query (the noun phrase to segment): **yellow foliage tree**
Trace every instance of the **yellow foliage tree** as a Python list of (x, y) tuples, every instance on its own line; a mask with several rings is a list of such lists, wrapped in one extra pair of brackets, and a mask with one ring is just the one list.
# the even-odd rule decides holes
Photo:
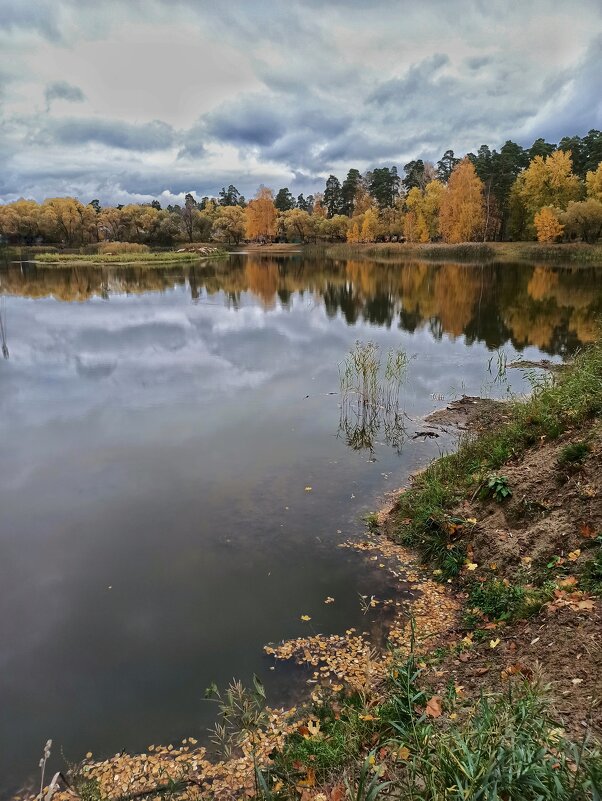
[(554, 242), (563, 234), (564, 226), (560, 222), (553, 208), (546, 206), (536, 213), (534, 217), (534, 223), (537, 235), (538, 242)]
[(546, 157), (536, 156), (530, 163), (522, 175), (520, 190), (523, 202), (527, 210), (533, 215), (545, 206), (554, 206), (565, 210), (570, 201), (579, 199), (581, 192), (581, 185), (578, 177), (573, 174), (571, 152), (559, 150)]
[(468, 158), (464, 158), (454, 169), (449, 179), (447, 188), (441, 196), (440, 215), (440, 225), (441, 233), (445, 241), (449, 243), (456, 243), (472, 241), (483, 235), (484, 222), (483, 199), (483, 184), (476, 173), (475, 168)]
[(585, 178), (587, 197), (602, 202), (602, 161), (600, 163), (595, 171), (588, 171)]
[(366, 211), (364, 216), (364, 220), (362, 225), (361, 236), (362, 241), (367, 242), (374, 242), (378, 234), (378, 228), (379, 222), (377, 212), (371, 208)]
[(357, 222), (353, 222), (348, 230), (347, 235), (347, 241), (351, 243), (358, 243), (360, 240), (360, 231)]
[(262, 185), (258, 190), (254, 200), (250, 201), (245, 210), (246, 226), (247, 237), (251, 239), (270, 239), (274, 237), (276, 228), (277, 211), (274, 204), (274, 196), (272, 190)]

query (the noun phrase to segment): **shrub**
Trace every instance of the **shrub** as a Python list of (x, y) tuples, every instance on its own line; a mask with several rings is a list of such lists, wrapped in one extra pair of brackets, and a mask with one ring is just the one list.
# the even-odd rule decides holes
[(147, 245), (143, 244), (127, 242), (113, 242), (105, 241), (98, 244), (98, 253), (105, 254), (109, 253), (113, 254), (134, 253), (143, 253), (150, 252), (150, 249)]

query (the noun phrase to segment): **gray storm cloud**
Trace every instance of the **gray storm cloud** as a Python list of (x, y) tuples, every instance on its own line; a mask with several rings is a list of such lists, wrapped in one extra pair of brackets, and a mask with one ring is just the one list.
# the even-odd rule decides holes
[(534, 0), (529, 5), (496, 0), (438, 0), (419, 6), (406, 0), (378, 0), (368, 5), (358, 0), (291, 0), (287, 3), (235, 0), (219, 7), (187, 0), (109, 0), (101, 4), (87, 0), (43, 0), (29, 5), (17, 0), (0, 0), (0, 153), (4, 166), (0, 181), (0, 200), (75, 193), (83, 199), (99, 197), (103, 203), (180, 197), (185, 190), (211, 195), (232, 182), (248, 197), (259, 185), (288, 186), (295, 193), (319, 190), (330, 171), (342, 177), (351, 166), (364, 170), (384, 163), (402, 165), (416, 157), (436, 159), (449, 147), (461, 154), (486, 143), (497, 148), (509, 137), (527, 146), (540, 135), (551, 141), (602, 126), (599, 76), (602, 70), (601, 7), (598, 0), (577, 0), (569, 6), (559, 0)]

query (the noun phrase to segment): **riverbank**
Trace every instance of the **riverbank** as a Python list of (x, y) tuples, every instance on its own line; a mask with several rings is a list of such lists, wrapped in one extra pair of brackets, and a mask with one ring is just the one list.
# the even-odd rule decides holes
[(581, 243), (543, 244), (535, 242), (489, 242), (485, 243), (463, 243), (455, 245), (440, 243), (379, 243), (353, 244), (343, 243), (325, 247), (327, 255), (336, 258), (354, 258), (361, 257), (377, 259), (414, 258), (420, 260), (442, 261), (515, 262), (527, 261), (536, 262), (602, 265), (602, 246)]
[[(190, 738), (177, 747), (149, 746), (147, 753), (95, 762), (91, 753), (71, 777), (76, 792), (87, 799), (136, 797), (171, 791), (174, 797), (260, 798), (344, 799), (347, 782), (355, 793), (404, 787), (404, 799), (461, 799), (487, 788), (490, 798), (590, 799), (602, 776), (602, 763), (596, 742), (602, 733), (599, 672), (602, 577), (602, 345), (583, 352), (548, 385), (540, 385), (527, 401), (484, 406), (486, 419), (475, 437), (462, 442), (457, 452), (439, 459), (415, 477), (410, 487), (397, 493), (363, 540), (341, 543), (365, 553), (366, 559), (388, 569), (414, 597), (410, 611), (394, 598), (365, 598), (365, 602), (388, 610), (391, 650), (377, 654), (360, 634), (350, 629), (344, 637), (308, 637), (265, 648), (276, 659), (292, 659), (310, 669), (311, 703), (289, 710), (268, 710), (260, 689), (231, 689), (221, 701), (222, 723), (236, 733), (235, 756), (216, 762)], [(54, 799), (74, 798), (65, 790)]]

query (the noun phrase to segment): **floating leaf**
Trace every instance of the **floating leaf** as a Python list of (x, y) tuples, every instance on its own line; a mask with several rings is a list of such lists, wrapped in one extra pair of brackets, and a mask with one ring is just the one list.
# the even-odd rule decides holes
[(310, 486), (306, 486), (304, 489), (305, 492), (310, 492), (312, 491), (312, 487)]
[(329, 596), (324, 600), (325, 605), (326, 604), (330, 604), (334, 603), (335, 599), (333, 597)]
[(307, 615), (308, 614), (304, 614), (300, 616), (300, 619), (303, 621), (307, 621), (311, 620), (311, 616)]

